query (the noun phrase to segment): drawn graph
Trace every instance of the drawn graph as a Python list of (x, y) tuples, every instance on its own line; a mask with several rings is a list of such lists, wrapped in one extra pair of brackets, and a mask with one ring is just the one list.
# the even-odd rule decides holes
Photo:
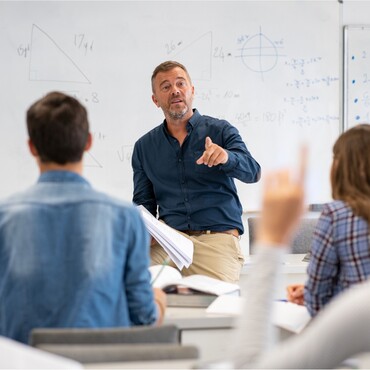
[(279, 58), (285, 56), (278, 53), (281, 46), (277, 46), (272, 40), (262, 33), (262, 30), (260, 26), (260, 32), (248, 38), (245, 42), (240, 50), (240, 55), (237, 57), (240, 57), (244, 65), (250, 70), (257, 73), (261, 74), (262, 80), (264, 74), (272, 70), (276, 67)]
[(58, 44), (51, 36), (35, 24), (32, 25), (31, 40), (31, 45), (29, 71), (29, 81), (36, 81), (68, 82), (90, 84), (91, 82), (82, 70), (62, 48)]

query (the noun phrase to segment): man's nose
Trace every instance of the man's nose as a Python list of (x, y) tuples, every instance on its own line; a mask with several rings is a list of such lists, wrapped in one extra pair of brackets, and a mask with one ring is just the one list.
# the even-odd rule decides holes
[(172, 95), (178, 95), (180, 92), (177, 86), (175, 84), (172, 88), (172, 92), (171, 90)]

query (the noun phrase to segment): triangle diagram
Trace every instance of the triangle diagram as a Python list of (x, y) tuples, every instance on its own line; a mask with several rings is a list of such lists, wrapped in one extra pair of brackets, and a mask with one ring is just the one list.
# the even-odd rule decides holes
[(33, 23), (31, 37), (31, 47), (29, 73), (29, 81), (42, 81), (65, 82), (84, 83), (89, 84), (91, 83), (87, 77), (74, 61), (67, 54), (48, 34), (35, 24)]
[(176, 54), (176, 60), (183, 64), (189, 68), (189, 73), (192, 79), (201, 80), (211, 80), (212, 76), (212, 32), (210, 31), (205, 34), (201, 36), (188, 45), (183, 49)]
[(103, 167), (99, 162), (91, 153), (92, 152), (85, 152), (84, 158), (83, 159), (83, 163), (85, 167), (103, 168)]

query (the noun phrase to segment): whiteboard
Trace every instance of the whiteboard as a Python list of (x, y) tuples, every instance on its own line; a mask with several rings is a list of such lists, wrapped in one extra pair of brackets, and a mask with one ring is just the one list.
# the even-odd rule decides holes
[[(306, 141), (310, 148), (307, 202), (318, 203), (330, 200), (329, 171), (332, 145), (340, 131), (339, 105), (340, 91), (339, 30), (340, 9), (337, 0), (321, 1), (144, 1), (24, 2), (0, 1), (0, 30), (1, 62), (0, 77), (2, 82), (0, 119), (2, 132), (0, 136), (1, 174), (0, 195), (4, 196), (27, 187), (38, 179), (37, 168), (26, 147), (25, 111), (32, 102), (52, 90), (59, 90), (76, 96), (87, 107), (94, 140), (93, 148), (85, 157), (84, 173), (95, 187), (127, 200), (132, 200), (132, 180), (131, 157), (134, 143), (142, 135), (162, 122), (163, 116), (151, 101), (150, 77), (155, 66), (166, 60), (176, 60), (187, 66), (195, 86), (194, 106), (203, 114), (226, 119), (237, 127), (252, 154), (262, 166), (263, 173), (278, 166), (294, 164), (300, 144)], [(260, 209), (261, 183), (251, 185), (236, 182), (244, 210)]]
[(344, 115), (344, 123), (346, 129), (360, 123), (370, 123), (370, 25), (366, 26), (355, 25), (357, 26), (345, 26), (344, 29)]

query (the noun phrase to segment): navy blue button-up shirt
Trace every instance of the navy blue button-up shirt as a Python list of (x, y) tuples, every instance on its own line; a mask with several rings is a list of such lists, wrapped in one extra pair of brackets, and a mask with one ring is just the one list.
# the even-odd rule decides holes
[[(187, 125), (188, 134), (181, 147), (177, 140), (168, 133), (165, 121), (139, 139), (135, 144), (132, 161), (134, 173), (134, 203), (145, 206), (154, 216), (158, 215), (168, 225), (178, 230), (210, 230), (219, 231), (238, 228), (240, 234), (244, 233), (241, 216), (242, 208), (233, 178), (248, 183), (257, 182), (260, 176), (260, 166), (251, 155), (239, 134), (237, 129), (226, 121), (201, 115), (195, 110)], [(205, 140), (208, 135), (213, 142), (228, 151), (228, 160), (226, 164), (210, 167), (196, 164), (196, 160), (202, 155), (205, 149)]]

